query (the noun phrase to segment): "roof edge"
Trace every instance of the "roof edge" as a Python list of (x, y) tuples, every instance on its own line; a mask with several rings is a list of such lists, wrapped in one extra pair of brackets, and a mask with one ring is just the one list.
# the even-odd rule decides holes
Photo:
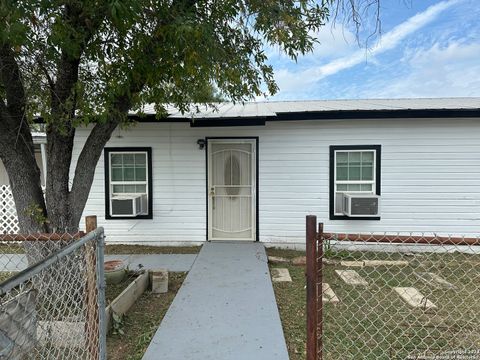
[[(363, 110), (359, 109), (349, 110), (334, 110), (304, 111), (278, 112), (271, 116), (259, 115), (239, 116), (235, 117), (229, 116), (223, 116), (219, 114), (206, 117), (185, 116), (171, 115), (158, 119), (155, 114), (146, 114), (141, 116), (133, 114), (127, 115), (130, 119), (141, 123), (156, 122), (181, 123), (190, 123), (191, 127), (210, 126), (219, 126), (223, 123), (227, 126), (232, 126), (265, 125), (265, 122), (286, 121), (305, 121), (328, 120), (354, 120), (377, 119), (407, 119), (420, 118), (424, 119), (459, 118), (480, 118), (480, 107), (478, 108), (462, 108), (448, 109), (442, 108), (434, 109), (373, 109)], [(39, 117), (34, 121), (37, 123), (43, 123), (43, 119)]]

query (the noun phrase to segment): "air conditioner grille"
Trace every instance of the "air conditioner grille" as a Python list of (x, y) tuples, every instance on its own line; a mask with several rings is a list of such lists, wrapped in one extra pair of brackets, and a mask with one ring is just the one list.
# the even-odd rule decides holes
[(343, 193), (342, 198), (342, 211), (344, 215), (351, 217), (379, 217), (380, 198), (378, 195), (365, 193), (361, 194), (355, 194)]
[(352, 197), (351, 202), (351, 210), (350, 210), (352, 215), (377, 215), (378, 211), (378, 198)]
[(133, 203), (131, 199), (112, 199), (112, 214), (117, 215), (132, 215), (134, 210), (133, 209)]

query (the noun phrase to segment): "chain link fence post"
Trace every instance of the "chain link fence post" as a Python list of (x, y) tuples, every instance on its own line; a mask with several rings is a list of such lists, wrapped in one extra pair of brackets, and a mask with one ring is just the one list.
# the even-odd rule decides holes
[[(450, 359), (457, 358), (480, 359), (480, 237), (475, 236), (424, 234), (332, 233), (324, 232), (320, 223), (316, 237), (316, 250), (313, 244), (314, 217), (307, 217), (307, 359)], [(317, 285), (316, 304), (311, 298), (311, 290)], [(317, 260), (316, 278), (313, 273), (313, 259)], [(313, 335), (317, 341), (316, 348), (312, 339)]]
[(97, 283), (98, 291), (98, 298), (99, 320), (99, 334), (100, 338), (99, 347), (99, 360), (105, 360), (107, 355), (106, 342), (107, 329), (106, 318), (106, 305), (105, 292), (106, 286), (104, 270), (104, 252), (105, 236), (103, 231), (97, 239), (97, 273), (98, 279)]
[[(0, 235), (0, 358), (9, 360), (26, 359), (96, 360), (106, 358), (105, 300), (105, 284), (103, 263), (104, 239), (103, 229), (99, 228), (83, 236), (76, 234), (58, 234)], [(34, 263), (29, 256), (29, 251), (32, 247), (24, 247), (27, 242), (36, 249), (38, 257)]]
[(318, 231), (316, 235), (316, 251), (317, 249), (316, 258), (317, 269), (316, 290), (317, 312), (316, 321), (317, 337), (316, 360), (323, 360), (323, 293), (323, 258), (324, 254), (323, 239), (323, 223), (318, 223)]
[(317, 288), (317, 248), (316, 239), (317, 235), (316, 231), (317, 223), (317, 217), (309, 214), (306, 218), (306, 272), (306, 301), (307, 323), (307, 360), (316, 360), (317, 356), (317, 343), (318, 339), (317, 330), (317, 299), (318, 295)]

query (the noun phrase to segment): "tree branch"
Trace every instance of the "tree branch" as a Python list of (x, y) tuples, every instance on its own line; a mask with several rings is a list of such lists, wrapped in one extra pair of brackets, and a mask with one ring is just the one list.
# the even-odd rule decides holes
[(7, 107), (11, 114), (17, 116), (23, 116), (26, 105), (26, 100), (24, 88), (21, 77), (19, 67), (12, 50), (8, 45), (4, 44), (0, 46), (0, 78), (6, 93)]
[[(109, 120), (105, 123), (96, 123), (83, 146), (76, 165), (73, 183), (70, 194), (70, 201), (73, 207), (75, 221), (79, 221), (83, 212), (90, 190), (94, 177), (96, 166), (104, 148), (116, 127), (122, 122), (123, 115), (127, 114), (132, 105), (132, 99), (134, 95), (142, 91), (147, 81), (145, 76), (138, 76), (134, 81), (131, 77), (125, 86), (125, 91), (114, 98), (109, 115)], [(141, 53), (143, 58), (153, 58), (155, 54), (153, 45), (160, 39), (153, 35), (145, 45), (144, 49)], [(180, 9), (189, 10), (196, 4), (196, 0), (177, 0), (172, 5), (172, 9)], [(159, 29), (169, 22), (160, 20), (152, 34), (160, 34)], [(133, 73), (141, 73), (138, 68), (142, 68), (137, 63), (130, 72)]]
[(0, 122), (1, 124), (3, 117), (4, 119), (4, 114), (6, 113), (7, 109), (7, 107), (4, 99), (0, 99)]
[(76, 47), (69, 44), (62, 48), (56, 71), (56, 81), (53, 85), (51, 93), (51, 112), (52, 118), (47, 127), (47, 161), (49, 165), (47, 171), (46, 197), (48, 210), (52, 227), (62, 229), (75, 230), (79, 221), (74, 219), (75, 207), (72, 203), (72, 197), (69, 188), (70, 170), (75, 133), (73, 122), (77, 106), (76, 101), (76, 88), (79, 78), (79, 69), (82, 57), (89, 42), (100, 25), (104, 17), (100, 16), (93, 21), (85, 16), (81, 3), (74, 3), (65, 5), (62, 21), (69, 24), (71, 33), (67, 34), (68, 41), (75, 43)]
[(49, 73), (48, 70), (43, 62), (39, 57), (37, 60), (37, 62), (40, 68), (44, 74), (46, 78), (50, 88), (51, 93), (53, 96), (54, 86), (55, 88), (55, 83)]
[(28, 150), (33, 152), (33, 142), (26, 116), (26, 100), (25, 91), (19, 67), (13, 50), (5, 43), (0, 46), (0, 79), (5, 90), (6, 103), (3, 98), (0, 102), (0, 113), (2, 125), (2, 132), (4, 136), (2, 140), (9, 147), (16, 147), (18, 141), (22, 141)]
[(106, 123), (98, 123), (94, 126), (85, 143), (78, 159), (75, 171), (74, 179), (70, 195), (75, 219), (79, 221), (88, 198), (96, 167), (105, 145), (108, 141), (120, 121), (115, 119), (112, 119)]
[[(80, 63), (88, 44), (100, 26), (105, 16), (104, 9), (98, 10), (93, 18), (86, 16), (80, 1), (80, 4), (71, 3), (66, 5), (65, 7), (62, 21), (70, 24), (72, 33), (69, 35), (71, 42), (75, 42), (78, 48), (75, 51), (68, 49), (72, 46), (69, 44), (61, 50), (61, 56), (59, 60), (56, 75), (56, 80), (53, 86), (47, 70), (44, 70), (53, 90), (52, 95), (52, 115), (61, 114), (66, 115), (71, 119), (75, 117), (76, 104), (74, 91), (79, 78), (79, 71)], [(66, 124), (69, 128), (72, 124)]]

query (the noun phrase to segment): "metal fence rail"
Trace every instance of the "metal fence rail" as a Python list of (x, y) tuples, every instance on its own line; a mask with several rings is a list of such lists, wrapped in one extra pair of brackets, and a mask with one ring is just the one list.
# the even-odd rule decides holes
[(480, 238), (470, 237), (429, 236), (417, 235), (344, 234), (324, 233), (322, 223), (317, 227), (316, 217), (307, 217), (307, 359), (424, 359), (457, 358), (480, 359), (480, 261)]
[[(2, 236), (0, 248), (0, 275), (4, 281), (0, 284), (0, 359), (105, 359), (106, 354), (105, 311), (105, 289), (103, 269), (104, 255), (104, 233), (101, 227), (84, 236), (74, 235), (43, 234), (23, 236), (19, 235)], [(20, 272), (17, 271), (25, 267), (25, 261), (28, 267)]]

